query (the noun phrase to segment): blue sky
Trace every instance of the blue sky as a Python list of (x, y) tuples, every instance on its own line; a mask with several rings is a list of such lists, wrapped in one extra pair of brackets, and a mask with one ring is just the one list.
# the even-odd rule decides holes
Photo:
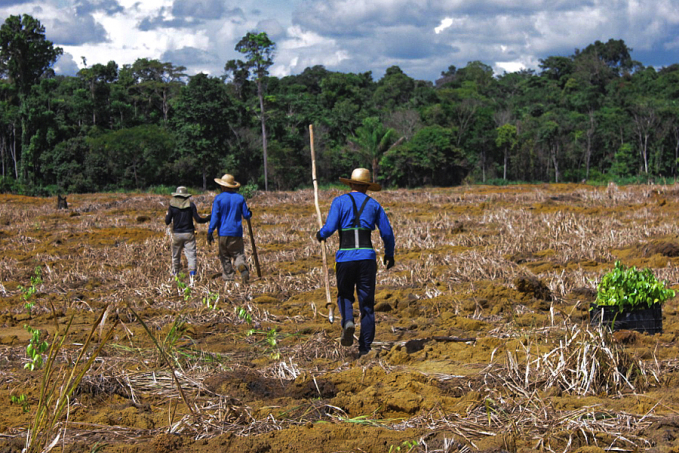
[(632, 57), (647, 66), (663, 67), (679, 62), (679, 0), (457, 0), (265, 0), (0, 0), (0, 21), (11, 15), (29, 14), (41, 21), (50, 40), (65, 50), (55, 67), (57, 73), (72, 75), (85, 65), (114, 61), (120, 66), (133, 63), (138, 58), (158, 59), (185, 66), (189, 75), (202, 72), (221, 76), (226, 61), (239, 57), (233, 47), (247, 31), (266, 31), (278, 46), (271, 72), (275, 77), (296, 74), (313, 65), (323, 65), (329, 70), (345, 72), (372, 72), (375, 79), (381, 78), (388, 67), (396, 65), (413, 78), (434, 81), (451, 65), (463, 67), (470, 61), (478, 60), (492, 67), (499, 74), (525, 68), (536, 69), (540, 59), (555, 55), (571, 55), (576, 48), (583, 48), (597, 40), (622, 39), (633, 49)]

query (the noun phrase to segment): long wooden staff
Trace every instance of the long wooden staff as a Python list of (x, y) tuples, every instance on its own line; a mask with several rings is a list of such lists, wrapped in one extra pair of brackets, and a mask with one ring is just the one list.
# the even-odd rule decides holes
[[(324, 239), (321, 243), (322, 258), (324, 271), (326, 295), (326, 307), (328, 311), (328, 319), (330, 323), (334, 322), (334, 305), (331, 299), (329, 276), (326, 251), (326, 243)], [(316, 170), (314, 144), (313, 126), (309, 125), (311, 155), (312, 161), (312, 176), (314, 191), (315, 206), (317, 214), (319, 229), (323, 227), (322, 217), (319, 205), (318, 186), (316, 174)]]
[(253, 255), (254, 260), (257, 273), (257, 275), (260, 279), (262, 277), (261, 270), (259, 262), (256, 248), (255, 244), (255, 240), (252, 228), (250, 218), (246, 219), (250, 236)]

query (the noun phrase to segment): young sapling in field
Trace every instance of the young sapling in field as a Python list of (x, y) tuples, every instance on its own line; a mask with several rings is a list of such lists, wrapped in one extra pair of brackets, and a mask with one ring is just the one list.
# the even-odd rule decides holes
[(31, 286), (27, 288), (21, 285), (18, 285), (18, 288), (21, 292), (21, 297), (24, 302), (24, 307), (27, 311), (28, 315), (31, 316), (32, 314), (32, 309), (35, 305), (35, 300), (33, 300), (33, 296), (37, 293), (38, 287), (40, 285), (43, 283), (41, 269), (38, 265), (34, 271), (34, 276), (31, 276)]
[(267, 331), (256, 330), (255, 328), (248, 330), (247, 335), (250, 336), (261, 334), (265, 335), (263, 342), (268, 345), (266, 350), (270, 353), (270, 357), (275, 360), (280, 359), (281, 355), (278, 346), (278, 332), (277, 328), (273, 328)]
[(10, 400), (11, 404), (20, 405), (21, 405), (22, 409), (24, 413), (28, 413), (30, 409), (30, 406), (27, 400), (27, 399), (26, 395), (22, 393), (22, 394), (17, 397), (18, 396), (12, 395), (10, 396)]
[(250, 314), (245, 308), (241, 306), (237, 306), (236, 308), (235, 306), (235, 312), (238, 318), (245, 321), (248, 325), (252, 325), (252, 318)]
[(43, 354), (49, 349), (49, 345), (46, 340), (41, 340), (41, 335), (39, 330), (25, 324), (24, 327), (32, 336), (26, 349), (27, 354), (30, 360), (24, 367), (25, 369), (29, 369), (32, 371), (41, 368), (43, 364)]
[(217, 310), (217, 303), (219, 299), (219, 294), (217, 293), (213, 293), (208, 291), (207, 295), (203, 297), (202, 302), (203, 300), (203, 304), (205, 304), (208, 309)]
[(191, 298), (192, 294), (192, 290), (190, 286), (185, 283), (182, 279), (186, 277), (183, 273), (178, 275), (175, 275), (174, 279), (178, 289), (179, 295), (183, 296), (184, 300), (187, 301)]
[(399, 446), (391, 445), (389, 449), (389, 453), (396, 452), (403, 452), (408, 453), (412, 451), (419, 445), (418, 441), (414, 440), (410, 441), (405, 441)]

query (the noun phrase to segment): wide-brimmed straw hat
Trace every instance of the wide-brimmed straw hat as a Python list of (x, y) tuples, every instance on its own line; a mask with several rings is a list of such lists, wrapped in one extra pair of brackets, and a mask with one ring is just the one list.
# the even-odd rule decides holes
[(175, 193), (174, 191), (171, 196), (179, 197), (188, 198), (192, 195), (188, 193), (188, 189), (184, 186), (178, 186)]
[(340, 177), (339, 180), (343, 183), (350, 186), (351, 184), (365, 185), (369, 186), (367, 190), (376, 191), (381, 191), (381, 184), (371, 182), (370, 170), (363, 168), (357, 168), (352, 171), (350, 179)]
[(240, 183), (238, 183), (232, 175), (228, 174), (224, 174), (221, 178), (215, 178), (214, 181), (218, 183), (220, 185), (229, 188), (238, 188), (240, 187)]

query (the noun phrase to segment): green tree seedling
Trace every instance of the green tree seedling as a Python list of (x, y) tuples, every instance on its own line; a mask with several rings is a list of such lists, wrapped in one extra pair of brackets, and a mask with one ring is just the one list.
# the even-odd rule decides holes
[(604, 276), (598, 287), (596, 304), (600, 306), (616, 306), (621, 313), (624, 309), (646, 308), (658, 303), (662, 304), (667, 300), (675, 296), (675, 291), (665, 287), (665, 283), (657, 280), (650, 268), (639, 270), (634, 267), (628, 268), (619, 261), (615, 261), (615, 268)]
[(43, 358), (42, 354), (46, 352), (49, 348), (49, 344), (45, 340), (41, 340), (41, 335), (39, 330), (25, 324), (24, 327), (31, 335), (31, 339), (30, 339), (26, 349), (27, 355), (31, 360), (24, 366), (25, 369), (29, 369), (32, 371), (41, 368), (43, 364)]
[[(235, 306), (235, 311), (238, 318), (244, 320), (247, 324), (251, 325), (252, 323), (252, 318), (250, 314), (244, 307), (240, 306), (236, 307)], [(252, 331), (249, 331), (248, 335), (252, 335), (254, 332), (254, 330), (250, 330)]]
[(13, 395), (10, 396), (10, 400), (11, 404), (20, 405), (21, 405), (22, 409), (24, 413), (28, 413), (30, 409), (30, 406), (27, 400), (26, 394), (22, 394), (18, 397)]
[(182, 279), (186, 277), (183, 273), (178, 275), (175, 275), (174, 279), (178, 289), (179, 295), (183, 296), (183, 300), (187, 301), (191, 298), (192, 292), (190, 286), (185, 283)]
[(217, 303), (219, 299), (219, 294), (210, 292), (207, 292), (209, 293), (205, 296), (204, 296), (202, 300), (203, 304), (205, 304), (208, 309), (217, 310)]
[(33, 296), (37, 293), (38, 287), (40, 285), (43, 283), (41, 271), (41, 267), (37, 266), (34, 271), (35, 276), (31, 276), (31, 286), (27, 288), (21, 285), (18, 286), (18, 289), (22, 292), (21, 297), (24, 302), (24, 307), (27, 311), (30, 317), (32, 313), (32, 309), (35, 305), (35, 300), (32, 300)]

